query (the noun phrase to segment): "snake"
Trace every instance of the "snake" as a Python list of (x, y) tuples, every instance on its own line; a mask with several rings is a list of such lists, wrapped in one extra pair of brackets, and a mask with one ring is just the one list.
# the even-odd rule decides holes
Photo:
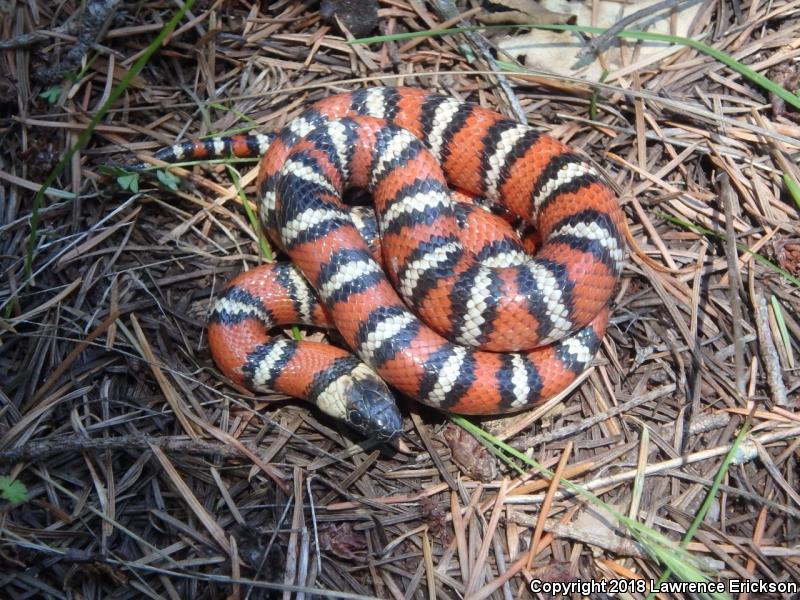
[[(209, 313), (208, 338), (212, 359), (227, 378), (256, 392), (272, 392), (306, 400), (368, 437), (390, 442), (404, 431), (394, 392), (449, 414), (498, 415), (525, 410), (562, 393), (591, 363), (605, 336), (613, 296), (625, 258), (624, 218), (618, 199), (596, 167), (574, 149), (532, 127), (475, 104), (414, 87), (371, 87), (332, 95), (310, 105), (275, 134), (250, 133), (186, 141), (161, 150), (155, 157), (168, 162), (233, 155), (260, 158), (256, 187), (259, 218), (271, 242), (290, 260), (265, 263), (239, 274), (223, 289)], [(300, 324), (336, 331), (340, 345), (283, 336), (279, 328)], [(349, 189), (366, 190), (373, 202), (366, 210), (343, 200)], [(519, 237), (520, 222), (536, 229), (534, 238)]]

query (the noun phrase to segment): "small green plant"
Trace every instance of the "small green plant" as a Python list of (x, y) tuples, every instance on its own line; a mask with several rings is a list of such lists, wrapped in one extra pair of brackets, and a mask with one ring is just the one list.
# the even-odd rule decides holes
[(103, 165), (98, 168), (104, 174), (115, 177), (115, 179), (120, 188), (138, 194), (139, 188), (140, 173), (130, 171), (122, 167), (113, 165)]
[[(77, 73), (70, 71), (63, 75), (63, 79), (69, 86), (79, 81), (86, 73), (97, 58), (99, 56), (95, 55), (88, 59), (82, 69)], [(62, 85), (54, 85), (39, 93), (39, 97), (45, 99), (49, 104), (53, 105), (57, 103), (64, 88)]]
[(12, 503), (13, 504), (19, 504), (28, 500), (28, 494), (27, 487), (21, 482), (17, 480), (14, 480), (7, 476), (0, 476), (0, 498)]
[(70, 162), (75, 153), (87, 143), (99, 123), (147, 63), (153, 53), (160, 49), (163, 43), (194, 3), (194, 0), (187, 0), (172, 16), (159, 33), (147, 47), (113, 90), (82, 132), (75, 143), (62, 157), (58, 164), (48, 175), (34, 196), (32, 203), (30, 224), (25, 261), (25, 272), (28, 277), (32, 274), (34, 253), (38, 236), (39, 214), (45, 193)]
[(177, 191), (179, 182), (179, 178), (172, 173), (166, 170), (157, 170), (156, 173), (157, 177), (162, 184), (172, 190)]
[[(131, 171), (123, 167), (115, 165), (102, 165), (99, 170), (105, 174), (115, 177), (117, 183), (121, 189), (135, 193), (139, 192), (140, 179), (141, 175), (139, 171)], [(178, 190), (180, 179), (172, 173), (163, 169), (156, 169), (155, 174), (162, 185), (174, 191)]]
[(139, 190), (139, 174), (135, 173), (127, 173), (117, 177), (116, 180), (117, 182), (123, 190), (129, 190), (136, 194)]
[(45, 99), (48, 103), (52, 105), (56, 103), (61, 95), (62, 89), (60, 85), (56, 85), (46, 89), (39, 94), (39, 97)]

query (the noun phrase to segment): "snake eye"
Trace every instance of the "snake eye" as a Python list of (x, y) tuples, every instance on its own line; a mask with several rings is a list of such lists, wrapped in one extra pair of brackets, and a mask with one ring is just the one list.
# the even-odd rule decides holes
[(347, 420), (354, 428), (359, 429), (363, 428), (364, 422), (364, 417), (359, 410), (349, 410), (347, 416)]

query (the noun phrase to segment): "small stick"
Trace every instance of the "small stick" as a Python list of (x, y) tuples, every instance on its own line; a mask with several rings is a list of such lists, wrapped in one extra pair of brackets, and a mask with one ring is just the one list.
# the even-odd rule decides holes
[[(645, 468), (644, 475), (653, 475), (727, 454), (732, 445), (726, 444), (650, 465)], [(762, 445), (800, 436), (800, 427), (792, 427), (779, 429), (754, 438), (750, 440), (746, 438), (739, 448), (733, 464), (743, 464), (757, 457), (757, 450), (754, 441)], [(585, 490), (590, 491), (597, 490), (631, 480), (640, 473), (640, 469), (630, 469), (607, 477), (594, 479), (580, 486)], [(541, 504), (545, 497), (542, 493), (536, 495), (510, 495), (505, 498), (505, 504), (526, 505)], [(563, 489), (557, 493), (556, 498), (560, 500), (574, 495), (578, 493), (570, 489)]]
[(578, 432), (587, 429), (600, 422), (662, 397), (673, 393), (676, 389), (676, 385), (671, 383), (652, 390), (644, 394), (638, 395), (624, 403), (614, 407), (602, 413), (596, 414), (575, 424), (535, 436), (525, 437), (524, 439), (515, 441), (512, 446), (518, 449), (525, 449), (574, 435)]
[(122, 0), (96, 0), (87, 4), (82, 19), (76, 45), (71, 48), (57, 66), (42, 70), (38, 78), (47, 83), (54, 83), (63, 77), (65, 73), (76, 69), (85, 54), (104, 36), (119, 5)]
[(641, 20), (665, 9), (678, 9), (681, 5), (695, 3), (700, 0), (662, 0), (662, 1), (635, 12), (621, 19), (602, 34), (597, 36), (587, 43), (585, 47), (578, 53), (577, 57), (578, 61), (586, 60), (603, 52), (613, 44), (617, 34), (630, 24)]
[(233, 447), (225, 444), (200, 440), (194, 440), (181, 436), (160, 436), (128, 435), (106, 438), (88, 438), (75, 435), (59, 436), (32, 441), (23, 445), (0, 452), (0, 465), (22, 462), (34, 462), (43, 460), (58, 454), (81, 453), (86, 451), (125, 450), (139, 450), (151, 447), (158, 447), (167, 452), (195, 455), (220, 456), (226, 458), (244, 458), (245, 454)]
[[(464, 33), (467, 38), (480, 52), (492, 71), (508, 102), (515, 118), (522, 123), (527, 123), (527, 117), (516, 95), (498, 66), (491, 52), (490, 45), (484, 36), (474, 31), (468, 31)], [(441, 18), (449, 22), (460, 16), (463, 18), (452, 0), (435, 0), (433, 4), (436, 11)]]
[(736, 234), (733, 223), (733, 205), (735, 194), (727, 173), (723, 172), (719, 177), (720, 194), (725, 215), (726, 231), (726, 238), (725, 243), (730, 281), (729, 292), (734, 346), (735, 350), (734, 357), (736, 388), (742, 402), (745, 397), (745, 368), (741, 302), (740, 293), (742, 285), (738, 264), (738, 253), (736, 245)]
[(788, 392), (782, 375), (782, 371), (778, 354), (769, 325), (768, 308), (767, 301), (761, 290), (754, 288), (753, 293), (754, 314), (759, 342), (759, 348), (766, 373), (766, 377), (772, 392), (772, 398), (775, 404), (783, 408), (789, 408)]

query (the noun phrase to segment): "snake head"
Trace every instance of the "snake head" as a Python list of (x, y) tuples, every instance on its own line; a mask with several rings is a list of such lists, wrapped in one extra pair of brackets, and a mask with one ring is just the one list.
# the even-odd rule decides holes
[(402, 430), (402, 418), (393, 396), (386, 383), (370, 370), (365, 370), (360, 373), (353, 373), (351, 384), (347, 386), (345, 391), (346, 401), (346, 410), (345, 421), (352, 427), (371, 439), (389, 442), (400, 434)]

